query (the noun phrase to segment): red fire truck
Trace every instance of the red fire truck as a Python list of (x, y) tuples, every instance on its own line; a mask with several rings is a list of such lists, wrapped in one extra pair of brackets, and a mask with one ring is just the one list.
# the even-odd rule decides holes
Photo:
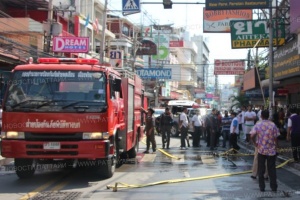
[(100, 65), (97, 59), (39, 58), (37, 64), (31, 63), (15, 67), (3, 102), (2, 151), (2, 157), (15, 158), (15, 172), (21, 178), (27, 178), (34, 174), (37, 165), (61, 161), (75, 166), (81, 162), (90, 162), (86, 166), (93, 165), (103, 177), (108, 178), (113, 175), (122, 154), (129, 158), (135, 158), (139, 143), (144, 133), (143, 119), (141, 107), (144, 107), (144, 97), (142, 80), (137, 76), (127, 71), (117, 70), (109, 66)]

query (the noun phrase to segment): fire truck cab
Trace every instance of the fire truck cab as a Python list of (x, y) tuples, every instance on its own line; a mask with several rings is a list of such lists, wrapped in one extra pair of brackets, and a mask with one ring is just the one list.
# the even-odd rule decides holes
[(97, 59), (39, 58), (37, 64), (31, 63), (15, 67), (3, 102), (2, 131), (2, 157), (15, 158), (15, 166), (16, 174), (21, 178), (27, 178), (34, 174), (37, 165), (60, 161), (71, 167), (86, 162), (82, 165), (93, 167), (102, 177), (109, 178), (113, 175), (122, 155), (128, 158), (134, 158), (138, 149), (138, 144), (144, 133), (142, 110), (144, 99), (142, 80), (138, 76), (123, 70), (118, 70), (107, 65), (100, 65)]

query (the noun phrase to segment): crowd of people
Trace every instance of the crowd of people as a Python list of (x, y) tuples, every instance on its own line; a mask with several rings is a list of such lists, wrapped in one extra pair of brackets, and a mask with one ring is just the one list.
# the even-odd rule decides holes
[[(179, 118), (179, 126), (181, 134), (181, 144), (180, 148), (184, 150), (190, 147), (188, 131), (190, 122), (193, 128), (192, 138), (192, 143), (193, 147), (201, 147), (200, 142), (201, 137), (206, 142), (206, 146), (211, 150), (215, 150), (222, 145), (222, 149), (232, 149), (235, 154), (240, 148), (237, 141), (242, 140), (247, 143), (252, 143), (255, 148), (251, 179), (256, 179), (258, 176), (260, 191), (265, 192), (265, 180), (270, 179), (270, 188), (275, 192), (277, 191), (276, 168), (275, 163), (279, 148), (278, 143), (278, 139), (284, 139), (291, 142), (291, 150), (295, 162), (299, 162), (300, 158), (300, 117), (299, 110), (295, 107), (276, 109), (271, 119), (268, 111), (262, 105), (256, 112), (251, 105), (247, 106), (242, 106), (234, 111), (225, 111), (223, 116), (217, 109), (212, 109), (211, 113), (205, 116), (201, 115), (200, 110), (197, 110), (194, 116), (190, 120), (187, 115), (187, 108), (184, 109)], [(170, 134), (173, 121), (173, 117), (167, 106), (164, 113), (160, 117), (160, 127), (162, 138), (162, 148), (170, 149)], [(154, 111), (148, 108), (146, 122), (147, 150), (143, 153), (149, 153), (150, 142), (154, 153), (156, 150), (156, 144), (154, 134), (154, 120), (153, 115)], [(222, 144), (218, 141), (222, 136)]]

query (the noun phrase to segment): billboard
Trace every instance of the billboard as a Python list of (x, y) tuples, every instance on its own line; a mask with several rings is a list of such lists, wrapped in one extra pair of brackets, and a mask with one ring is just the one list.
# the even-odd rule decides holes
[(252, 10), (207, 10), (203, 7), (203, 21), (204, 19), (203, 26), (203, 32), (208, 32), (215, 33), (222, 32), (226, 33), (230, 33), (230, 21), (233, 20), (252, 20)]
[(77, 53), (87, 53), (89, 50), (89, 37), (54, 37), (53, 40), (53, 52), (60, 52)]
[(257, 75), (255, 74), (257, 74), (254, 67), (253, 69), (252, 67), (252, 69), (244, 74), (243, 81), (244, 79), (243, 86), (243, 90), (246, 91), (252, 89), (254, 89), (255, 88), (257, 84), (256, 85), (258, 78), (257, 80)]
[(214, 62), (214, 75), (240, 75), (244, 74), (245, 70), (245, 61), (241, 60), (232, 60), (224, 59), (226, 60), (215, 59)]
[(277, 80), (276, 81), (300, 75), (300, 54), (298, 54), (298, 44), (297, 39), (296, 39), (277, 49), (274, 53), (274, 67), (273, 65), (274, 71), (274, 80)]
[[(231, 26), (231, 39), (232, 49), (244, 48), (263, 47), (269, 47), (269, 34), (268, 21), (266, 20), (233, 20)], [(274, 46), (280, 45), (278, 46), (280, 46), (284, 44), (285, 40), (285, 27), (283, 22), (277, 21), (273, 21), (273, 28), (274, 26), (273, 33), (273, 42)]]
[(269, 8), (270, 2), (270, 0), (206, 0), (205, 6), (207, 10), (215, 10), (234, 9), (254, 9), (265, 8)]
[(149, 68), (145, 69), (136, 69), (136, 74), (140, 76), (143, 79), (160, 79), (171, 80), (172, 78), (172, 69), (170, 68), (159, 69), (155, 68)]

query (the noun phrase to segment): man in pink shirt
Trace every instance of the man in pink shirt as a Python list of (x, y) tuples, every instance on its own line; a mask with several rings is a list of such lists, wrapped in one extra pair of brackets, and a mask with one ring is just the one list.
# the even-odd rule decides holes
[(256, 147), (258, 151), (258, 169), (259, 183), (260, 191), (265, 191), (265, 183), (264, 179), (265, 167), (265, 163), (267, 160), (267, 167), (269, 175), (270, 181), (270, 186), (273, 192), (277, 192), (277, 185), (276, 164), (275, 166), (276, 158), (276, 149), (278, 148), (278, 144), (277, 137), (281, 134), (276, 126), (272, 121), (268, 120), (269, 116), (269, 111), (264, 109), (261, 113), (262, 120), (256, 123), (250, 133), (251, 135), (251, 139), (253, 143)]

